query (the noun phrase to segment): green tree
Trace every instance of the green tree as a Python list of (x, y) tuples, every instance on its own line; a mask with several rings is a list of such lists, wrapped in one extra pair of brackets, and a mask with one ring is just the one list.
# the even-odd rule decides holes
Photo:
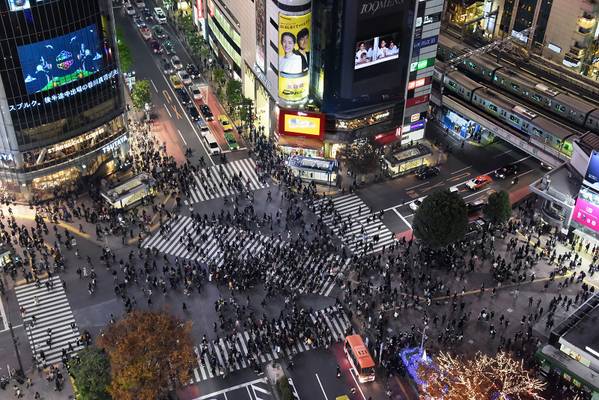
[(370, 142), (362, 142), (364, 143), (353, 144), (349, 146), (342, 152), (342, 156), (346, 159), (347, 164), (350, 171), (355, 174), (365, 174), (376, 171), (380, 164), (380, 153), (374, 143)]
[(218, 66), (214, 68), (212, 72), (213, 76), (213, 80), (216, 82), (219, 87), (223, 85), (226, 80), (226, 73), (224, 69)]
[(188, 384), (191, 378), (192, 367), (196, 362), (191, 335), (191, 323), (182, 321), (171, 315), (164, 312), (142, 311), (134, 311), (127, 314), (124, 319), (108, 326), (103, 335), (97, 338), (98, 345), (106, 351), (110, 360), (112, 381), (108, 391), (115, 400), (152, 400), (165, 398), (167, 394)]
[(200, 54), (204, 45), (201, 37), (198, 32), (193, 32), (188, 35), (188, 44), (192, 54), (197, 57), (200, 57)]
[(132, 101), (134, 106), (137, 110), (143, 110), (145, 105), (151, 103), (151, 99), (150, 84), (149, 80), (137, 80), (133, 86), (131, 94)]
[(82, 350), (78, 353), (78, 357), (71, 359), (68, 364), (70, 372), (74, 379), (80, 400), (108, 400), (112, 397), (107, 392), (111, 382), (109, 358), (106, 353), (97, 347), (91, 346)]
[(484, 206), (483, 212), (486, 218), (494, 224), (500, 224), (504, 223), (508, 221), (511, 215), (512, 210), (509, 195), (506, 191), (499, 191), (491, 194), (488, 199), (488, 203)]
[(133, 59), (129, 47), (125, 41), (124, 36), (121, 29), (117, 29), (116, 35), (117, 37), (117, 45), (119, 57), (120, 65), (121, 72), (130, 72), (133, 64)]
[(232, 110), (236, 110), (238, 106), (242, 105), (243, 97), (242, 90), (242, 86), (240, 81), (233, 79), (229, 79), (226, 84), (226, 100), (229, 106)]
[(452, 193), (447, 190), (434, 192), (425, 198), (415, 214), (413, 224), (413, 230), (416, 237), (432, 248), (441, 248), (462, 239), (466, 232), (468, 223), (467, 208), (462, 198), (456, 193)]
[(246, 98), (244, 97), (242, 100), (242, 104), (241, 104), (239, 117), (244, 124), (248, 125), (252, 122), (253, 112), (253, 103), (252, 99)]

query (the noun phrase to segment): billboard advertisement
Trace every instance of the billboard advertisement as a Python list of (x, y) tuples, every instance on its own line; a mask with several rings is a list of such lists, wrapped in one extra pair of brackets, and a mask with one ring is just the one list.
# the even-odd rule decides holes
[(393, 33), (379, 36), (368, 39), (359, 41), (356, 44), (356, 50), (354, 62), (354, 69), (359, 69), (393, 60), (399, 58), (399, 33)]
[(298, 102), (307, 98), (309, 90), (309, 74), (310, 40), (311, 12), (300, 16), (292, 16), (279, 14), (279, 38), (278, 63), (279, 75), (278, 79), (279, 91), (279, 97), (285, 101), (294, 102)]
[(572, 219), (582, 225), (593, 230), (594, 231), (599, 232), (599, 207), (592, 203), (580, 197), (576, 200), (576, 204), (573, 213)]
[(305, 137), (323, 139), (324, 133), (325, 119), (324, 114), (319, 113), (290, 110), (281, 109), (279, 113), (279, 134), (293, 136), (301, 136)]
[(584, 179), (584, 184), (594, 189), (599, 191), (599, 152), (593, 150), (591, 154), (586, 172)]
[(266, 0), (255, 0), (256, 18), (256, 64), (263, 73), (266, 69), (265, 67), (266, 53), (265, 49), (266, 43)]
[(20, 11), (25, 9), (29, 9), (31, 8), (30, 1), (28, 0), (8, 0), (9, 7), (10, 11)]
[(17, 47), (27, 93), (32, 94), (56, 88), (87, 77), (101, 70), (103, 66), (103, 59), (100, 49), (101, 45), (96, 25), (93, 24), (84, 28), (62, 36)]

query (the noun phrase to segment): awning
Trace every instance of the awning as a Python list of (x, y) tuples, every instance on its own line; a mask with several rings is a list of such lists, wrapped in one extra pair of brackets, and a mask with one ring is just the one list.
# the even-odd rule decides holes
[(376, 142), (381, 145), (387, 145), (394, 142), (400, 138), (396, 136), (396, 132), (394, 129), (393, 131), (384, 133), (378, 134), (374, 137), (375, 142)]
[(303, 137), (299, 136), (293, 136), (279, 135), (279, 139), (278, 142), (279, 146), (283, 146), (299, 148), (317, 150), (321, 150), (323, 147), (323, 142), (319, 139)]

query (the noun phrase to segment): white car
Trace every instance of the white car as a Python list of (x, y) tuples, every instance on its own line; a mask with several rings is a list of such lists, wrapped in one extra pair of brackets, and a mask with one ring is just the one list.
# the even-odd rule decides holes
[(136, 15), (136, 11), (134, 7), (129, 3), (128, 2), (125, 6), (125, 8), (127, 15), (132, 16)]
[(177, 72), (177, 74), (181, 80), (184, 85), (188, 86), (192, 84), (192, 82), (191, 78), (187, 72), (182, 70), (181, 70)]
[(425, 198), (426, 197), (422, 197), (415, 200), (409, 204), (409, 208), (414, 212), (418, 210), (422, 203)]
[(177, 71), (182, 69), (183, 67), (183, 66), (178, 56), (174, 55), (170, 60), (172, 65)]
[(161, 24), (165, 24), (167, 21), (166, 15), (163, 10), (163, 9), (159, 7), (155, 7), (154, 10), (154, 14), (157, 22)]
[(196, 84), (195, 84), (190, 87), (190, 89), (191, 93), (194, 100), (202, 100), (203, 97), (200, 89), (200, 85)]
[(146, 4), (145, 6), (145, 1), (143, 0), (136, 0), (135, 3), (136, 6), (141, 9), (145, 8)]

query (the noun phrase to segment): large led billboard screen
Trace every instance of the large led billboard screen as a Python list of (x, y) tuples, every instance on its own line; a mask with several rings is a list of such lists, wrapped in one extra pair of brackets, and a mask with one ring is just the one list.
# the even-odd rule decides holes
[(299, 136), (322, 139), (324, 135), (325, 119), (324, 114), (320, 113), (300, 111), (294, 110), (280, 109), (279, 114), (279, 134), (293, 136)]
[(586, 172), (584, 179), (584, 184), (595, 189), (599, 191), (599, 152), (593, 150), (591, 154)]
[(399, 33), (393, 33), (385, 35), (377, 36), (369, 39), (358, 41), (356, 45), (356, 50), (354, 64), (354, 68), (358, 69), (378, 64), (400, 58), (399, 57)]
[(94, 24), (71, 33), (54, 38), (22, 46), (17, 48), (27, 92), (29, 94), (37, 93), (55, 88), (89, 76), (99, 71), (103, 66), (103, 59), (100, 49), (101, 45), (96, 25)]
[(574, 221), (599, 233), (599, 194), (588, 188), (582, 187), (579, 193), (573, 213), (572, 218)]
[(298, 16), (291, 16), (279, 14), (279, 54), (278, 61), (279, 77), (278, 81), (279, 89), (279, 97), (284, 100), (291, 102), (298, 102), (307, 98), (309, 87), (310, 37), (311, 13)]

